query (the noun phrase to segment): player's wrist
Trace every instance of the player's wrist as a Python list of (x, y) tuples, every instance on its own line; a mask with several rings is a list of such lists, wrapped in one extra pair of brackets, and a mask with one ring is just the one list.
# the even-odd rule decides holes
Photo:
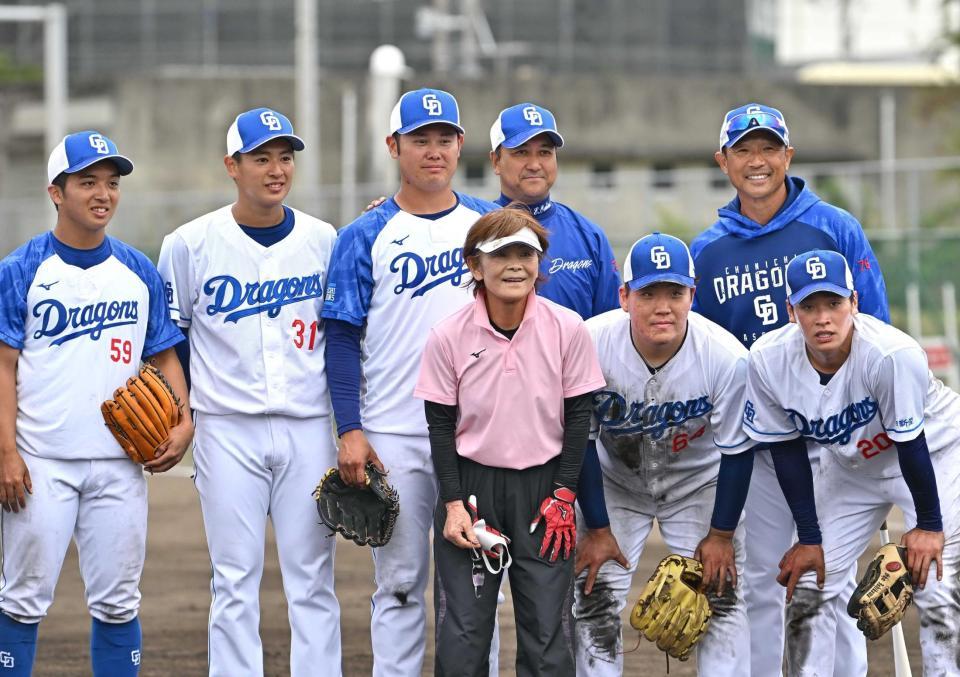
[(722, 538), (728, 540), (732, 540), (734, 536), (735, 532), (734, 530), (727, 530), (718, 528), (711, 526), (708, 533), (708, 536)]
[(554, 488), (553, 494), (554, 498), (570, 504), (574, 503), (576, 499), (576, 493), (571, 489), (563, 486)]

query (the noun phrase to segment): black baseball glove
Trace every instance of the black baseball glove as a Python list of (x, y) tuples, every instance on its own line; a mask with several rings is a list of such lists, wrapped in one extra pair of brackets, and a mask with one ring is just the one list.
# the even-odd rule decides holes
[(399, 511), (399, 499), (397, 491), (387, 482), (385, 474), (369, 462), (365, 467), (367, 479), (365, 488), (358, 488), (344, 483), (336, 467), (329, 469), (313, 493), (321, 520), (327, 527), (360, 545), (381, 546), (389, 543)]

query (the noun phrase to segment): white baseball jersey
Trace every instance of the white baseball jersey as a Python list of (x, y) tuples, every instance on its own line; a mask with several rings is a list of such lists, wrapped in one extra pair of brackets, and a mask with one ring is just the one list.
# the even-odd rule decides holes
[(264, 247), (243, 232), (234, 218), (229, 205), (185, 224), (163, 239), (159, 267), (166, 284), (171, 315), (181, 327), (189, 328), (191, 351), (191, 407), (208, 414), (279, 414), (302, 418), (329, 415), (330, 409), (324, 365), (324, 336), (320, 312), (330, 257), (337, 233), (331, 225), (294, 209), (293, 231), (271, 247)]
[(598, 439), (598, 453), (605, 476), (611, 481), (664, 502), (682, 499), (717, 476), (721, 453), (736, 454), (747, 450), (756, 444), (742, 431), (739, 419), (743, 404), (747, 351), (732, 335), (718, 325), (693, 312), (688, 315), (688, 331), (680, 350), (657, 373), (652, 374), (635, 348), (630, 333), (630, 316), (620, 308), (590, 319), (586, 323), (596, 346), (607, 387), (595, 393), (591, 436)]
[[(17, 406), (16, 434), (18, 450), (44, 458), (69, 460), (84, 459), (125, 458), (125, 454), (104, 425), (99, 405), (139, 370), (139, 361), (174, 345), (183, 337), (166, 315), (163, 286), (155, 267), (143, 254), (110, 236), (95, 250), (72, 250), (57, 242), (50, 231), (31, 239), (0, 262), (0, 286), (3, 302), (0, 311), (0, 341), (20, 351), (17, 367)], [(90, 265), (84, 269), (63, 259), (57, 250), (58, 246), (64, 255)]]
[(890, 325), (862, 313), (854, 316), (854, 331), (851, 351), (846, 361), (825, 386), (807, 356), (803, 334), (798, 324), (790, 324), (765, 335), (754, 344), (750, 353), (746, 401), (743, 419), (744, 430), (754, 439), (761, 442), (787, 441), (799, 437), (816, 442), (828, 449), (848, 468), (859, 468), (875, 477), (894, 477), (900, 474), (898, 459), (893, 442), (912, 440), (924, 431), (931, 455), (960, 442), (960, 397), (932, 375), (928, 368), (925, 354), (914, 339)]
[(462, 256), (462, 247), (469, 228), (483, 214), (498, 207), (493, 204), (457, 193), (458, 203), (451, 211), (435, 219), (421, 217), (402, 211), (392, 198), (340, 231), (331, 270), (322, 316), (365, 327), (362, 357), (361, 417), (364, 429), (382, 433), (427, 435), (423, 401), (413, 398), (422, 352), (431, 327), (472, 300), (472, 294), (464, 287), (471, 277)]

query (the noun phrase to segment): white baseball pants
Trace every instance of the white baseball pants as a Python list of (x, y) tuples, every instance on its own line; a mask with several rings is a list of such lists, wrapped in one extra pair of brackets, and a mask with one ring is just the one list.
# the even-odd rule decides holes
[(302, 419), (276, 415), (211, 415), (197, 412), (194, 456), (197, 485), (212, 566), (212, 601), (209, 622), (208, 650), (210, 675), (257, 677), (263, 674), (262, 644), (259, 634), (259, 594), (264, 562), (266, 522), (269, 516), (274, 528), (291, 632), (290, 674), (294, 676), (340, 675), (341, 656), (339, 606), (334, 590), (334, 539), (320, 523), (312, 493), (327, 469), (337, 464), (329, 417)]
[(76, 540), (81, 574), (85, 587), (87, 605), (92, 616), (104, 622), (115, 623), (127, 622), (137, 616), (141, 597), (139, 586), (145, 557), (148, 501), (146, 481), (141, 467), (126, 458), (105, 460), (69, 460), (47, 459), (24, 453), (23, 457), (31, 476), (34, 492), (27, 497), (27, 507), (18, 513), (0, 512), (3, 570), (0, 579), (0, 609), (14, 620), (23, 623), (37, 623), (45, 616), (53, 600), (54, 590), (71, 537)]
[[(781, 675), (784, 655), (785, 589), (776, 582), (780, 560), (796, 540), (795, 524), (777, 479), (770, 450), (756, 450), (752, 477), (744, 512), (746, 551), (745, 573), (749, 583), (745, 590), (746, 605), (751, 627), (764, 629), (762, 633), (754, 633), (751, 637), (751, 670), (754, 677), (774, 677)], [(865, 639), (853, 620), (844, 614), (836, 624), (835, 671), (823, 674), (838, 677), (855, 677), (867, 673), (867, 656)], [(855, 558), (845, 576), (845, 593), (848, 597), (857, 585)], [(816, 477), (818, 465), (816, 459), (811, 459)]]
[[(604, 477), (604, 490), (611, 529), (631, 567), (628, 571), (610, 561), (601, 567), (590, 596), (582, 594), (587, 571), (576, 580), (574, 612), (577, 636), (577, 673), (594, 677), (619, 676), (623, 671), (621, 613), (627, 604), (632, 579), (655, 517), (670, 552), (692, 557), (696, 547), (709, 530), (716, 488), (714, 482), (671, 504), (657, 504), (651, 497), (638, 494), (611, 482)], [(744, 549), (742, 524), (736, 532), (734, 541), (739, 585), (732, 592), (729, 587), (722, 598), (710, 597), (713, 615), (707, 632), (696, 647), (698, 674), (713, 677), (749, 677), (750, 630), (745, 609), (743, 567)], [(578, 538), (584, 535), (582, 515), (578, 515)]]
[[(904, 514), (907, 531), (916, 525), (916, 517), (912, 497), (902, 477), (878, 478), (843, 467), (831, 454), (823, 453), (816, 484), (817, 509), (822, 531), (826, 570), (825, 585), (823, 591), (817, 590), (815, 576), (812, 572), (801, 578), (792, 603), (787, 608), (787, 671), (790, 676), (837, 675), (834, 646), (839, 619), (849, 619), (845, 609), (849, 598), (845, 574), (866, 548), (893, 505), (899, 506)], [(960, 674), (960, 660), (956, 651), (960, 643), (960, 491), (959, 450), (949, 450), (933, 456), (946, 540), (943, 555), (943, 580), (937, 582), (935, 565), (931, 567), (924, 590), (915, 589), (914, 600), (921, 619), (920, 636), (924, 675), (939, 676)]]

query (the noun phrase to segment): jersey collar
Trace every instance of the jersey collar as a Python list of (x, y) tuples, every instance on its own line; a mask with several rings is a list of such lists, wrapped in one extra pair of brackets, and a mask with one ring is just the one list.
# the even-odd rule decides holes
[[(533, 204), (524, 204), (525, 208), (529, 210), (533, 216), (540, 220), (547, 218), (554, 213), (554, 203), (549, 195), (543, 200)], [(499, 198), (495, 202), (501, 206), (505, 206), (515, 201), (501, 193)]]

